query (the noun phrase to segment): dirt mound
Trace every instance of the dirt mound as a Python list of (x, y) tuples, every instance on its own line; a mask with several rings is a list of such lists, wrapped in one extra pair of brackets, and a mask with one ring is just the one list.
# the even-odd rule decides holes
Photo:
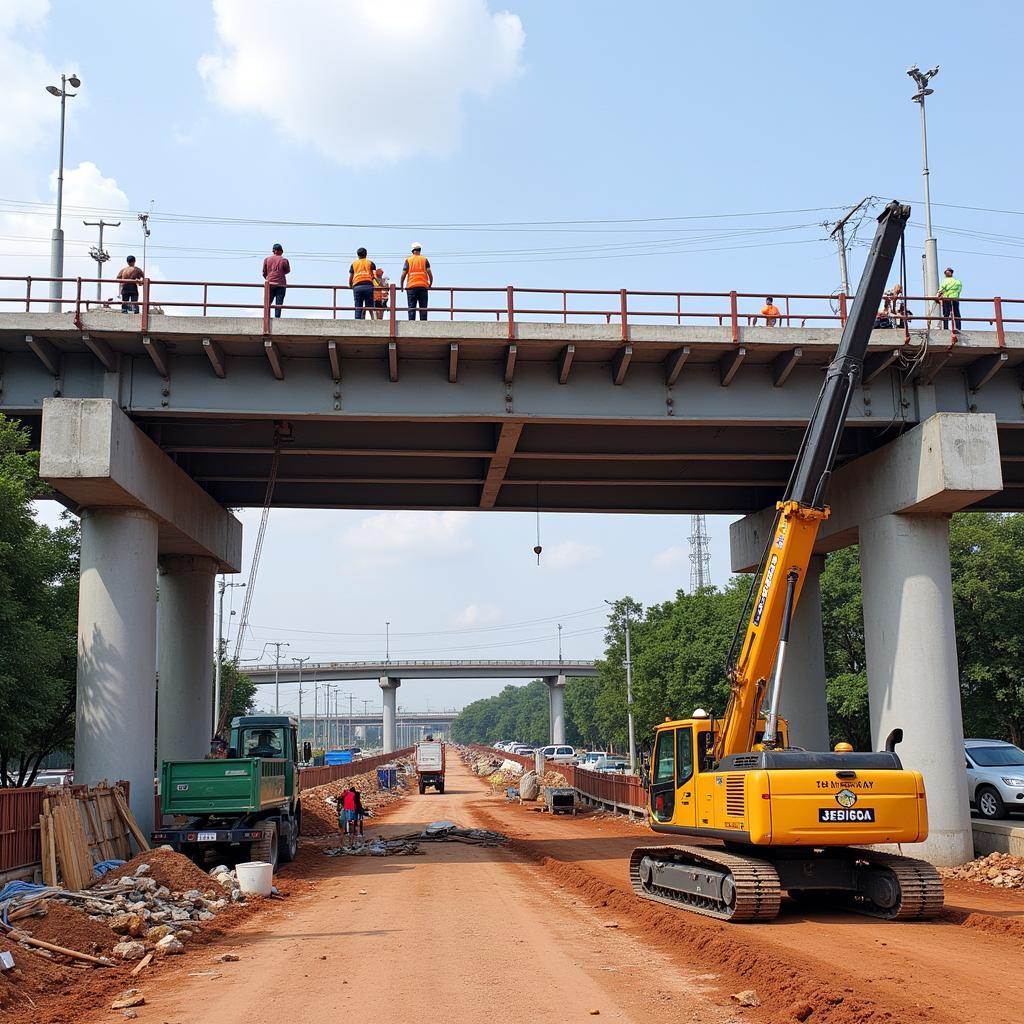
[(16, 966), (11, 970), (0, 973), (0, 1010), (5, 1018), (21, 1012), (38, 1021), (45, 1020), (34, 1011), (34, 1004), (39, 996), (58, 993), (67, 988), (80, 973), (14, 944), (4, 938), (0, 938), (0, 951), (11, 952)]
[(103, 922), (94, 920), (81, 910), (56, 900), (49, 900), (47, 907), (47, 913), (43, 916), (33, 916), (20, 921), (17, 925), (35, 938), (81, 952), (97, 955), (106, 955), (120, 938)]
[(173, 892), (184, 892), (195, 889), (204, 892), (214, 888), (211, 878), (191, 861), (183, 855), (168, 849), (160, 848), (142, 852), (122, 866), (103, 876), (102, 884), (124, 877), (134, 876), (140, 865), (147, 864), (151, 867), (146, 874), (155, 880), (159, 886), (165, 886)]
[[(302, 794), (302, 835), (308, 837), (334, 836), (338, 834), (338, 818), (336, 802), (344, 791), (353, 785), (359, 790), (364, 808), (373, 811), (393, 803), (403, 797), (408, 789), (406, 776), (399, 771), (397, 788), (390, 790), (381, 789), (376, 771), (372, 771), (306, 790)], [(328, 803), (328, 798), (336, 803)]]
[(998, 888), (1024, 889), (1024, 858), (1005, 853), (996, 852), (956, 867), (940, 869), (940, 873), (944, 877), (978, 882)]

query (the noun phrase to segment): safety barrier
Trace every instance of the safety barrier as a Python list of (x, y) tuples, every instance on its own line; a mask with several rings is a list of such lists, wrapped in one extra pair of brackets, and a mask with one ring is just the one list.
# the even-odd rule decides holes
[[(30, 873), (32, 868), (39, 864), (41, 855), (39, 819), (43, 809), (43, 802), (52, 787), (42, 786), (19, 788), (0, 788), (0, 880), (6, 875)], [(84, 792), (88, 787), (79, 785), (69, 787), (72, 792)], [(130, 786), (125, 780), (118, 784), (128, 796)]]
[(349, 764), (330, 766), (303, 768), (299, 769), (299, 788), (300, 792), (322, 785), (335, 782), (374, 770), (393, 761), (397, 758), (411, 756), (415, 747), (409, 746), (391, 753), (355, 760)]
[[(513, 339), (517, 322), (619, 324), (623, 341), (628, 339), (630, 325), (667, 323), (730, 326), (733, 341), (738, 343), (740, 328), (766, 322), (759, 306), (770, 293), (779, 312), (778, 327), (839, 327), (845, 323), (853, 297), (845, 294), (788, 293), (775, 290), (707, 292), (459, 286), (431, 287), (429, 315), (434, 319), (489, 320), (507, 324), (508, 336)], [(152, 328), (151, 317), (170, 312), (180, 315), (254, 315), (262, 317), (263, 333), (268, 335), (277, 306), (271, 303), (269, 284), (257, 282), (157, 281), (143, 277), (138, 301), (139, 329), (143, 334)], [(82, 290), (97, 284), (111, 285), (110, 279), (0, 276), (0, 308), (21, 307), (25, 312), (46, 311), (54, 303), (62, 312), (72, 311), (79, 327), (82, 313), (97, 309), (120, 310), (121, 299), (91, 300)], [(952, 325), (954, 337), (964, 329), (995, 330), (998, 347), (1005, 347), (1005, 330), (1024, 330), (1024, 298), (994, 297), (961, 297), (961, 328)], [(358, 312), (353, 301), (338, 301), (350, 288), (340, 284), (288, 284), (284, 313), (303, 316), (320, 314), (333, 319)], [(909, 294), (904, 300), (911, 311), (896, 329), (943, 329), (941, 309), (935, 298)], [(397, 335), (397, 321), (406, 317), (396, 285), (389, 284), (387, 308), (364, 311), (369, 319), (388, 320), (390, 337)], [(39, 288), (57, 281), (68, 286), (74, 297), (52, 299)], [(920, 303), (921, 313), (912, 312), (912, 303)]]
[[(566, 778), (567, 785), (575, 790), (579, 797), (585, 802), (632, 816), (646, 814), (647, 796), (639, 776), (623, 774), (592, 771), (546, 758), (544, 770), (559, 772)], [(534, 757), (518, 755), (483, 745), (473, 744), (472, 749), (500, 758), (512, 760), (529, 769), (535, 768)]]

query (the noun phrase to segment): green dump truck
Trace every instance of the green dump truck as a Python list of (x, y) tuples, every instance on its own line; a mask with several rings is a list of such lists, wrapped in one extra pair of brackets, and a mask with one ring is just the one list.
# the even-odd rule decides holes
[(246, 859), (270, 863), (289, 862), (296, 856), (301, 823), (296, 718), (278, 715), (258, 715), (233, 718), (227, 758), (162, 762), (159, 783), (161, 816), (174, 818), (176, 824), (157, 827), (152, 834), (153, 845), (168, 845), (204, 866), (212, 853), (218, 861)]

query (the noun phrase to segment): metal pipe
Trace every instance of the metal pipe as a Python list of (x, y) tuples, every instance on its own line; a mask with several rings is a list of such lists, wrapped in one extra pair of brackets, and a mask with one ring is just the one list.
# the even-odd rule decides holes
[(788, 571), (787, 578), (787, 590), (778, 649), (772, 676), (770, 706), (762, 742), (765, 748), (774, 748), (777, 742), (777, 730), (784, 668), (794, 605), (795, 587), (800, 575), (795, 568)]

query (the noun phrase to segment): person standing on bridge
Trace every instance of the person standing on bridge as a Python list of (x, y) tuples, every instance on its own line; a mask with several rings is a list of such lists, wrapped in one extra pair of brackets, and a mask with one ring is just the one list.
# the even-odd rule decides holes
[(349, 285), (353, 291), (356, 319), (363, 319), (368, 310), (372, 320), (374, 307), (374, 280), (376, 265), (367, 258), (367, 250), (361, 246), (357, 251), (357, 259), (350, 265), (349, 276)]
[(374, 317), (379, 320), (384, 318), (384, 312), (387, 308), (390, 288), (390, 282), (382, 268), (377, 267), (374, 272)]
[(765, 327), (775, 327), (781, 314), (778, 308), (774, 305), (774, 301), (772, 297), (766, 297), (765, 305), (760, 312), (765, 319)]
[(274, 317), (280, 318), (286, 290), (286, 276), (290, 271), (290, 263), (283, 255), (283, 246), (279, 243), (273, 243), (272, 254), (266, 257), (263, 264), (262, 273), (269, 288), (269, 302), (275, 305)]
[(954, 277), (953, 268), (947, 267), (944, 272), (944, 278), (940, 285), (937, 297), (941, 304), (943, 324), (943, 329), (948, 331), (950, 318), (952, 317), (955, 332), (960, 332), (961, 328), (960, 305), (960, 298), (962, 291), (962, 281)]
[(433, 276), (429, 261), (422, 256), (420, 243), (414, 243), (411, 249), (411, 255), (405, 260), (399, 286), (408, 293), (408, 320), (415, 320), (417, 307), (420, 311), (420, 320), (427, 321), (428, 299), (429, 289), (433, 283)]
[(126, 266), (120, 269), (117, 275), (122, 303), (121, 309), (122, 313), (139, 313), (139, 307), (138, 303), (139, 295), (137, 282), (144, 277), (143, 271), (136, 266), (136, 257), (130, 254), (126, 261)]

